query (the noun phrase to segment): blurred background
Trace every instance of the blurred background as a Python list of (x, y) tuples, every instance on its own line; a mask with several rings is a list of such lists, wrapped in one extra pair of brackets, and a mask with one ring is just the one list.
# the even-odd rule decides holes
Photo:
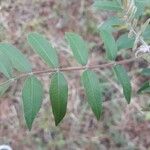
[[(31, 132), (28, 131), (24, 121), (21, 97), (21, 93), (23, 80), (17, 81), (0, 100), (0, 144), (6, 144), (11, 146), (15, 150), (150, 150), (150, 108), (148, 107), (150, 104), (150, 99), (148, 94), (141, 95), (137, 95), (136, 92), (140, 84), (148, 79), (141, 76), (140, 73), (142, 67), (147, 67), (147, 64), (144, 60), (139, 62), (133, 62), (125, 66), (132, 80), (133, 92), (131, 105), (127, 105), (122, 93), (122, 89), (114, 76), (112, 69), (105, 68), (104, 70), (94, 69), (99, 76), (103, 89), (104, 100), (103, 104), (104, 108), (103, 114), (101, 120), (98, 122), (91, 111), (85, 97), (83, 87), (80, 81), (80, 76), (83, 71), (66, 72), (67, 79), (69, 83), (69, 94), (67, 114), (60, 125), (56, 128), (55, 125), (48, 93), (51, 74), (38, 77), (43, 83), (45, 91), (45, 95), (40, 112), (34, 122)], [(32, 64), (34, 71), (47, 69), (47, 67), (35, 53), (34, 54), (26, 40), (27, 34), (32, 31), (36, 31), (45, 35), (56, 49), (57, 49), (62, 67), (79, 66), (72, 56), (72, 54), (65, 41), (64, 37), (64, 33), (68, 31), (72, 31), (80, 34), (84, 39), (88, 41), (90, 50), (90, 55), (89, 64), (94, 65), (106, 62), (105, 53), (101, 39), (97, 30), (97, 26), (113, 14), (102, 11), (97, 13), (92, 10), (91, 6), (93, 2), (92, 0), (20, 0), (0, 0), (0, 42), (7, 41), (12, 43), (26, 55)], [(131, 56), (133, 52), (129, 51), (123, 51), (119, 54), (118, 59), (122, 59), (123, 55)], [(146, 18), (150, 13), (149, 7), (145, 10)], [(140, 22), (140, 25), (145, 21), (143, 17)], [(0, 74), (0, 82), (4, 79)], [(116, 33), (116, 38), (122, 33)]]

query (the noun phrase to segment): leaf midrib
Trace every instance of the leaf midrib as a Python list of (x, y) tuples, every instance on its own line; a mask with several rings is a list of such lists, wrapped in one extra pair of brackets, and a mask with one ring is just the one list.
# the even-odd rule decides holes
[[(96, 95), (95, 97), (94, 91), (95, 91), (91, 83), (91, 81), (88, 73), (87, 76), (87, 77), (89, 81), (89, 83), (91, 86), (90, 85), (92, 92), (92, 94), (94, 98), (95, 101), (96, 99)], [(97, 114), (99, 111), (95, 102), (94, 100), (94, 106), (96, 109)], [(89, 73), (90, 73), (90, 72), (89, 71)]]
[[(52, 66), (55, 67), (55, 65), (51, 60), (51, 59), (45, 49), (43, 48), (38, 40), (39, 39), (35, 39), (37, 38), (32, 35), (30, 35), (32, 39), (36, 42), (43, 51), (44, 52), (46, 56), (49, 60)], [(39, 54), (40, 52), (41, 57), (42, 57), (41, 53), (38, 49)], [(43, 57), (42, 59), (44, 59)], [(32, 47), (32, 44), (31, 45)], [(34, 48), (34, 47), (33, 46), (33, 48)]]
[[(12, 59), (15, 60), (15, 62), (19, 63), (20, 66), (23, 68), (23, 70), (22, 69), (18, 69), (22, 71), (24, 70), (24, 71), (27, 71), (28, 70), (29, 71), (29, 69), (26, 68), (22, 63), (20, 63), (20, 61), (18, 61), (20, 59), (20, 57), (19, 58), (17, 58), (14, 55), (11, 55), (11, 57), (10, 57), (10, 55), (6, 53), (8, 52), (7, 48), (5, 46), (4, 49), (2, 48), (1, 48), (3, 51), (7, 51), (7, 52), (4, 52), (6, 55), (9, 55), (8, 57), (10, 58), (11, 62), (14, 65), (14, 68), (16, 68), (17, 69), (15, 66), (13, 62)], [(19, 55), (22, 55), (19, 53)], [(11, 58), (12, 56), (13, 58)], [(22, 61), (22, 58), (21, 61)], [(10, 47), (9, 48), (10, 48)], [(20, 68), (20, 67), (19, 68)]]
[(74, 42), (75, 40), (74, 41), (71, 37), (70, 39), (74, 46), (77, 50), (77, 53), (80, 59), (80, 63), (84, 64), (84, 63), (83, 59), (85, 58), (82, 59), (82, 55), (81, 55), (77, 46), (75, 45), (78, 45)]

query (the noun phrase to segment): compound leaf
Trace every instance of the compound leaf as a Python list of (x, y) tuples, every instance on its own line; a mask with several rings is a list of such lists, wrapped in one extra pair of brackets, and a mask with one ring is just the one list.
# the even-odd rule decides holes
[(86, 65), (88, 60), (88, 47), (86, 43), (83, 39), (82, 37), (77, 34), (69, 32), (70, 33), (66, 33), (65, 36), (65, 37), (73, 52), (74, 56), (78, 62), (79, 63), (83, 65)]
[(29, 76), (25, 81), (22, 92), (22, 96), (24, 109), (24, 113), (27, 126), (28, 126), (29, 130), (31, 130), (32, 126), (32, 124), (36, 116), (40, 109), (42, 102), (43, 95), (44, 91), (43, 93), (43, 88), (41, 83), (36, 77), (32, 75), (33, 76)]
[(21, 72), (31, 72), (32, 70), (32, 68), (28, 60), (17, 48), (12, 45), (8, 43), (1, 43), (0, 45), (0, 49), (2, 52), (3, 53), (11, 60), (11, 63), (14, 68)]
[(58, 67), (59, 65), (59, 63), (57, 53), (56, 51), (45, 37), (38, 33), (33, 32), (29, 34), (28, 37), (28, 41), (30, 45), (31, 45), (33, 49), (45, 62), (47, 64), (50, 66), (54, 67)]
[(0, 72), (4, 74), (7, 78), (11, 78), (12, 76), (13, 71), (11, 62), (9, 58), (1, 51), (0, 52)]
[(128, 103), (130, 103), (131, 97), (132, 89), (129, 77), (125, 69), (122, 65), (116, 65), (115, 67), (114, 65), (114, 70), (116, 75), (118, 79), (118, 80), (122, 86), (123, 88), (123, 92), (126, 99)]
[(83, 72), (82, 76), (82, 80), (85, 90), (88, 102), (91, 108), (97, 119), (98, 120), (99, 120), (102, 112), (102, 92), (99, 80), (96, 74), (93, 72), (89, 70), (87, 70)]
[(118, 49), (117, 46), (116, 42), (111, 32), (108, 31), (102, 28), (100, 28), (100, 34), (102, 39), (104, 43), (105, 49), (106, 47), (106, 54), (108, 59), (111, 60), (115, 60), (116, 58)]
[(53, 114), (55, 119), (55, 125), (57, 126), (61, 121), (64, 117), (66, 113), (67, 106), (68, 92), (68, 84), (63, 74), (59, 72), (58, 72), (54, 74), (51, 79), (51, 83), (49, 92), (50, 96), (51, 103), (52, 107)]

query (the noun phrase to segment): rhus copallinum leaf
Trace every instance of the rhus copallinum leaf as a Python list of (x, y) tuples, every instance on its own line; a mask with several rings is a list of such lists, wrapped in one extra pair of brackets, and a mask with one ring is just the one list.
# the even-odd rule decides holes
[(137, 18), (143, 15), (145, 7), (146, 7), (150, 6), (149, 0), (134, 0), (135, 2), (136, 8), (137, 6), (137, 10), (135, 14), (135, 15)]
[(66, 113), (67, 106), (68, 92), (68, 84), (64, 76), (61, 72), (58, 72), (54, 74), (51, 79), (50, 89), (49, 91), (50, 97), (52, 108), (53, 113), (55, 121), (55, 125), (57, 126), (61, 121), (64, 117)]
[(87, 70), (83, 72), (82, 76), (82, 80), (86, 94), (87, 99), (90, 106), (98, 121), (100, 119), (102, 112), (102, 93), (101, 86), (99, 80), (97, 76), (93, 71)]
[(131, 100), (131, 98), (132, 89), (129, 77), (126, 70), (125, 69), (122, 65), (116, 65), (115, 67), (114, 65), (114, 70), (118, 80), (122, 86), (123, 88), (123, 92), (126, 99), (129, 104)]
[(88, 60), (88, 52), (89, 50), (87, 44), (83, 39), (82, 37), (75, 33), (73, 33), (69, 32), (65, 34), (66, 41), (67, 41), (70, 46), (70, 47), (72, 50), (73, 54), (75, 58), (78, 62), (79, 63), (83, 65), (86, 65)]
[(118, 30), (118, 27), (121, 27), (124, 23), (119, 17), (113, 16), (114, 17), (109, 17), (103, 24), (99, 26), (99, 29), (102, 29), (108, 31), (106, 32), (111, 32), (111, 33), (115, 31), (116, 31), (116, 27)]
[(32, 75), (28, 77), (25, 81), (22, 92), (22, 97), (24, 110), (24, 114), (27, 126), (29, 130), (31, 130), (33, 122), (36, 116), (40, 109), (42, 102), (44, 91), (43, 92), (43, 87), (40, 81), (33, 75)]
[(93, 7), (97, 10), (103, 10), (112, 11), (116, 12), (124, 10), (121, 8), (121, 7), (120, 3), (115, 0), (113, 1), (104, 0), (106, 1), (95, 0), (94, 5), (93, 3)]
[(7, 78), (11, 78), (12, 76), (13, 71), (11, 62), (9, 58), (1, 51), (0, 52), (0, 72), (4, 74)]
[(135, 39), (133, 38), (129, 38), (127, 33), (126, 33), (122, 35), (117, 39), (117, 45), (119, 50), (132, 48), (134, 44)]
[(115, 60), (116, 58), (118, 49), (117, 46), (116, 42), (111, 32), (109, 31), (108, 31), (101, 26), (100, 29), (100, 33), (102, 40), (103, 40), (106, 51), (107, 58), (110, 60)]
[(45, 63), (51, 67), (55, 67), (54, 68), (59, 66), (59, 63), (57, 53), (56, 51), (45, 37), (38, 33), (34, 32), (33, 32), (29, 34), (28, 37), (28, 41), (31, 46), (36, 53), (43, 59)]
[(11, 60), (12, 66), (16, 69), (21, 72), (31, 72), (32, 70), (32, 69), (31, 65), (26, 57), (22, 54), (20, 50), (19, 50), (15, 47), (12, 45), (8, 43), (1, 43), (0, 46), (0, 51), (1, 51)]

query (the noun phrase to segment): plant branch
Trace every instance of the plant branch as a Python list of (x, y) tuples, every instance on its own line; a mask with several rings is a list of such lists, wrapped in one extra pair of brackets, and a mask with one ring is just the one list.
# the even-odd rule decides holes
[(105, 68), (109, 68), (115, 65), (120, 64), (122, 65), (127, 64), (134, 61), (139, 60), (137, 59), (141, 57), (136, 58), (135, 56), (135, 58), (127, 59), (115, 62), (106, 63), (98, 65), (80, 66), (82, 67), (74, 67), (58, 68), (44, 70), (36, 71), (29, 73), (21, 74), (21, 75), (8, 80), (0, 84), (0, 86), (6, 84), (10, 82), (15, 82), (13, 81), (19, 80), (28, 76), (33, 75), (39, 75), (46, 74), (59, 71), (65, 72), (76, 71), (90, 69), (98, 69)]

